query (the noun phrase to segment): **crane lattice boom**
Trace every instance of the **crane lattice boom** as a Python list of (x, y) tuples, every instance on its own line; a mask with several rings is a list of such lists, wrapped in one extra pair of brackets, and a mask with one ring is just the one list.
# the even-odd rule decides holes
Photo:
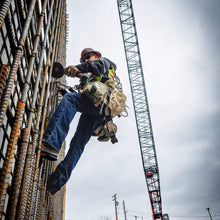
[(153, 216), (153, 219), (162, 219), (162, 215), (161, 196), (160, 189), (159, 172), (154, 140), (149, 109), (145, 84), (138, 41), (133, 10), (132, 4), (131, 0), (117, 0), (122, 33), (129, 77), (133, 101), (135, 115), (137, 127), (140, 146), (145, 176), (151, 203)]

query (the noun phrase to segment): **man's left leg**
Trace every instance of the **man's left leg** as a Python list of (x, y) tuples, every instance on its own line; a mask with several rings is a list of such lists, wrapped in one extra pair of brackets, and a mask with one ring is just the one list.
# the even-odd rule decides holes
[(64, 159), (57, 167), (55, 171), (49, 176), (48, 181), (47, 187), (48, 191), (52, 194), (54, 194), (67, 182), (70, 177), (72, 171), (75, 167), (83, 152), (85, 146), (89, 140), (95, 128), (99, 122), (103, 120), (103, 116), (99, 115), (92, 115), (82, 114), (79, 121), (75, 134), (70, 143), (70, 147), (67, 154)]

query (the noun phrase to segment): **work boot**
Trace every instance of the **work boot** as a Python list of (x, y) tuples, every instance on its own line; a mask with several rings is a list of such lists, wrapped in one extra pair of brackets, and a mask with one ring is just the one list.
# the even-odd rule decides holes
[(48, 144), (44, 142), (42, 142), (41, 149), (41, 157), (52, 161), (56, 161), (58, 158), (58, 156), (59, 152), (55, 150)]
[(50, 173), (48, 176), (46, 190), (47, 188), (47, 190), (50, 194), (54, 195), (58, 190), (57, 191), (53, 185), (52, 186), (53, 181), (50, 179), (53, 179), (52, 174), (54, 173)]

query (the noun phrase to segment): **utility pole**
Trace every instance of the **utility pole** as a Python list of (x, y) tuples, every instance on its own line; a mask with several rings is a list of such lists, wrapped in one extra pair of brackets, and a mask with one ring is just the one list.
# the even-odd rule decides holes
[(125, 202), (123, 200), (123, 207), (125, 220), (127, 220), (125, 207)]
[(117, 206), (118, 204), (116, 195), (118, 194), (114, 194), (113, 199), (113, 200), (115, 203), (115, 210), (116, 220), (118, 220), (117, 211)]
[(212, 217), (210, 212), (210, 208), (207, 208), (210, 218), (212, 220)]

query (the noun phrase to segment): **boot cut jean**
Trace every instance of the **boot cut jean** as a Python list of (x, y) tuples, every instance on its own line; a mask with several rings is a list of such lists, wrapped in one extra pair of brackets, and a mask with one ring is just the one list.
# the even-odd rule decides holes
[(51, 194), (55, 194), (69, 179), (72, 171), (75, 167), (83, 152), (85, 146), (89, 140), (95, 128), (103, 119), (104, 115), (100, 115), (100, 106), (96, 107), (89, 101), (87, 97), (79, 93), (66, 93), (57, 108), (50, 121), (49, 122), (43, 137), (43, 142), (50, 146), (55, 150), (59, 152), (61, 148), (63, 142), (69, 130), (69, 126), (77, 111), (82, 113), (80, 117), (76, 131), (70, 143), (70, 147), (63, 161), (60, 162), (53, 173), (49, 175), (47, 185), (47, 189)]

